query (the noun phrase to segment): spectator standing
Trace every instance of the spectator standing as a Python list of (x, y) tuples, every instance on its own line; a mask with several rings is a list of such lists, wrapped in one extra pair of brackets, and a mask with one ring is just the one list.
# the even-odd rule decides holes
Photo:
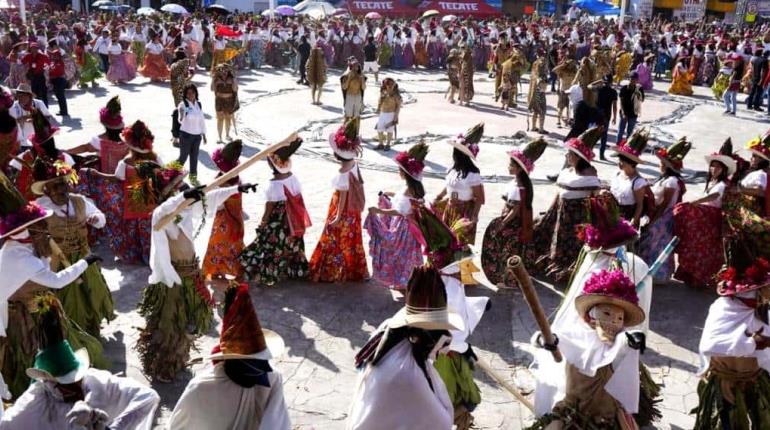
[(632, 133), (634, 129), (641, 111), (641, 105), (644, 100), (644, 91), (638, 83), (638, 73), (634, 71), (630, 75), (629, 83), (621, 87), (619, 94), (621, 110), (621, 117), (619, 123), (617, 138), (617, 142), (629, 137)]
[(604, 129), (602, 133), (600, 144), (600, 159), (605, 161), (605, 153), (609, 128), (610, 124), (616, 124), (618, 92), (612, 86), (613, 78), (611, 74), (606, 74), (597, 91), (597, 107), (603, 120)]
[(27, 77), (30, 83), (33, 94), (48, 107), (47, 84), (45, 72), (49, 65), (50, 61), (47, 55), (39, 52), (39, 45), (33, 42), (29, 46), (29, 51), (22, 59), (22, 64), (28, 68)]
[(99, 55), (101, 67), (102, 72), (106, 74), (109, 69), (109, 49), (111, 42), (110, 33), (108, 29), (103, 29), (100, 36), (96, 40), (93, 47), (93, 51)]
[(199, 100), (197, 87), (190, 82), (183, 90), (184, 98), (177, 108), (180, 126), (179, 137), (179, 141), (180, 155), (178, 161), (183, 165), (190, 159), (189, 170), (191, 177), (197, 177), (197, 171), (198, 157), (201, 141), (205, 144), (207, 142), (206, 135), (205, 117), (202, 111), (202, 106)]
[(378, 52), (374, 37), (370, 35), (367, 40), (367, 44), (363, 47), (364, 55), (364, 62), (363, 73), (365, 74), (370, 72), (374, 74), (375, 79), (375, 83), (379, 83), (379, 78), (378, 80), (379, 73)]
[(310, 56), (311, 47), (307, 40), (307, 37), (303, 35), (300, 37), (300, 41), (297, 47), (297, 50), (299, 58), (299, 67), (300, 79), (296, 82), (299, 84), (309, 85), (307, 78), (306, 69), (307, 63)]
[(51, 84), (59, 106), (59, 115), (65, 117), (69, 117), (65, 91), (68, 85), (65, 75), (64, 53), (59, 47), (56, 39), (49, 40), (48, 56), (50, 60), (49, 73), (49, 79)]
[(747, 101), (747, 107), (749, 110), (762, 111), (763, 97), (763, 90), (762, 81), (768, 69), (768, 64), (767, 60), (763, 55), (763, 49), (759, 46), (755, 51), (750, 61), (751, 67), (751, 89)]

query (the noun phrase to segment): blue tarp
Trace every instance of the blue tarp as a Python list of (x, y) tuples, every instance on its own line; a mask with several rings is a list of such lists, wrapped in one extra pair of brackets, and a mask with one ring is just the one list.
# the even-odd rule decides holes
[(586, 10), (589, 14), (594, 15), (618, 15), (621, 13), (619, 8), (603, 2), (599, 0), (577, 0), (572, 3), (578, 7), (578, 8)]

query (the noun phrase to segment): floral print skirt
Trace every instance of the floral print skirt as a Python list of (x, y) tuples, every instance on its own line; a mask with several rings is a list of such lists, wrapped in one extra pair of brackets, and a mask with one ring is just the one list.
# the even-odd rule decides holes
[[(639, 245), (639, 255), (648, 265), (652, 265), (657, 259), (661, 252), (671, 240), (673, 237), (673, 227), (674, 221), (673, 210), (667, 210), (662, 216), (649, 225), (643, 230)], [(674, 267), (674, 257), (672, 253), (668, 258), (660, 267), (653, 277), (654, 281), (667, 281), (671, 277)]]
[(365, 280), (368, 276), (368, 268), (362, 240), (361, 213), (342, 215), (340, 222), (333, 226), (328, 224), (335, 219), (337, 213), (339, 200), (339, 191), (335, 191), (330, 204), (325, 227), (309, 263), (309, 278), (315, 282), (357, 282)]
[(256, 229), (256, 239), (244, 249), (239, 258), (246, 279), (261, 285), (273, 285), (281, 280), (291, 278), (305, 278), (308, 273), (308, 263), (306, 257), (303, 237), (291, 237), (285, 202), (276, 202), (266, 224)]
[(691, 286), (712, 286), (716, 283), (714, 277), (721, 268), (724, 262), (722, 242), (722, 213), (721, 208), (697, 204), (681, 203), (674, 207), (673, 213), (674, 219), (674, 234), (681, 240), (675, 250), (678, 256), (678, 266), (674, 274), (675, 278)]
[[(515, 255), (520, 256), (525, 263), (532, 260), (531, 248), (519, 240), (521, 229), (521, 218), (516, 216), (508, 225), (503, 225), (504, 216), (500, 216), (490, 222), (484, 234), (482, 245), (481, 261), (483, 270), (490, 282), (495, 285), (503, 285), (507, 287), (515, 287), (517, 282), (514, 275), (507, 271), (506, 260)], [(518, 211), (518, 205), (510, 210)]]
[(416, 237), (408, 219), (400, 216), (374, 215), (368, 215), (364, 222), (364, 227), (368, 232), (370, 237), (369, 246), (369, 254), (372, 259), (373, 277), (386, 285), (398, 289), (405, 289), (414, 268), (423, 264), (423, 257), (420, 243)]
[(585, 207), (587, 198), (569, 199), (557, 198), (545, 214), (534, 222), (533, 233), (533, 256), (536, 260), (532, 272), (543, 274), (554, 282), (567, 282), (573, 270), (583, 244), (577, 237), (576, 229), (578, 225), (588, 222), (588, 212)]
[(208, 278), (229, 275), (233, 276), (237, 279), (241, 278), (243, 270), (239, 258), (244, 248), (244, 224), (242, 212), (242, 198), (239, 193), (230, 197), (224, 204), (217, 213), (214, 220), (211, 235), (202, 268), (204, 276)]

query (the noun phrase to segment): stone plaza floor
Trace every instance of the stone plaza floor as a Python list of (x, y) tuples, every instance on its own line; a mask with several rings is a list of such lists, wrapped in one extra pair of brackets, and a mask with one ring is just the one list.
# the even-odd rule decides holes
[[(271, 288), (251, 288), (262, 325), (283, 335), (287, 348), (283, 356), (273, 361), (273, 367), (284, 375), (285, 395), (293, 425), (298, 429), (344, 429), (356, 378), (352, 359), (372, 331), (402, 306), (403, 301), (375, 281), (351, 284), (315, 284), (307, 282), (286, 282)], [(503, 113), (493, 99), (493, 81), (483, 73), (476, 73), (476, 95), (470, 108), (450, 104), (443, 98), (449, 83), (443, 71), (382, 71), (380, 78), (391, 76), (399, 83), (406, 103), (401, 113), (395, 152), (374, 152), (378, 89), (370, 76), (362, 132), (365, 142), (361, 164), (368, 204), (375, 204), (378, 191), (397, 191), (403, 187), (392, 158), (423, 138), (430, 146), (424, 183), (430, 200), (442, 188), (443, 174), (451, 165), (451, 148), (445, 142), (481, 120), (487, 125), (479, 156), (488, 204), (482, 207), (477, 246), (489, 221), (500, 214), (503, 203), (501, 196), (509, 179), (507, 152), (536, 135), (526, 133), (525, 95), (520, 98), (519, 108)], [(237, 113), (238, 135), (245, 140), (244, 157), (249, 155), (297, 130), (306, 141), (293, 159), (293, 170), (303, 184), (303, 193), (313, 224), (304, 237), (308, 259), (322, 231), (331, 193), (330, 181), (337, 169), (326, 139), (342, 120), (342, 96), (339, 86), (339, 71), (330, 71), (321, 106), (311, 105), (310, 91), (289, 72), (265, 69), (239, 72), (241, 110)], [(716, 294), (680, 284), (655, 287), (647, 352), (642, 357), (663, 391), (663, 418), (657, 428), (687, 429), (695, 422), (689, 412), (697, 403), (698, 342), (707, 311)], [(697, 88), (693, 97), (671, 97), (665, 92), (668, 83), (658, 82), (644, 103), (639, 127), (648, 127), (658, 143), (667, 144), (686, 134), (694, 146), (684, 165), (688, 189), (685, 201), (700, 197), (707, 167), (704, 156), (717, 151), (723, 140), (731, 135), (736, 149), (768, 128), (767, 114), (739, 110), (737, 117), (723, 117), (721, 103), (714, 100), (709, 88)], [(126, 124), (142, 118), (156, 135), (155, 148), (163, 160), (175, 160), (179, 151), (170, 145), (170, 117), (173, 106), (169, 84), (155, 84), (142, 78), (118, 87), (101, 80), (99, 88), (68, 91), (71, 117), (65, 121), (57, 142), (64, 149), (78, 145), (102, 132), (97, 113), (112, 95), (120, 95)], [(528, 370), (533, 350), (528, 341), (536, 326), (522, 295), (516, 290), (491, 291), (483, 288), (468, 288), (468, 295), (492, 295), (492, 306), (470, 340), (478, 354), (523, 391), (530, 394), (535, 384)], [(146, 382), (134, 347), (143, 321), (135, 311), (150, 270), (113, 262), (108, 247), (98, 248), (105, 257), (104, 272), (114, 296), (118, 317), (103, 329), (107, 353), (112, 362), (112, 371)], [(519, 429), (531, 423), (532, 417), (526, 408), (479, 370), (477, 375), (483, 401), (474, 412), (478, 429)], [(557, 173), (564, 159), (559, 143), (569, 129), (556, 127), (556, 95), (548, 93), (548, 148), (533, 172), (536, 214), (547, 209), (557, 190), (545, 177)], [(213, 95), (208, 74), (200, 72), (193, 79), (200, 87), (203, 109), (208, 115), (208, 144), (202, 147), (199, 177), (204, 184), (217, 174), (210, 155), (217, 145)], [(198, 368), (192, 368), (170, 384), (152, 384), (163, 397), (156, 424), (161, 429), (189, 379)], [(250, 243), (263, 210), (263, 200), (253, 193), (244, 197), (247, 231), (245, 241)], [(207, 335), (200, 338), (194, 357), (209, 351), (217, 341), (222, 310)], [(243, 181), (266, 184), (272, 174), (263, 162), (241, 175)], [(547, 313), (555, 311), (560, 299), (548, 286), (537, 289)], [(609, 182), (616, 169), (611, 159), (595, 162), (601, 179)], [(639, 169), (648, 178), (657, 176), (658, 168), (651, 153), (644, 156), (651, 163)], [(50, 111), (58, 111), (53, 100)]]

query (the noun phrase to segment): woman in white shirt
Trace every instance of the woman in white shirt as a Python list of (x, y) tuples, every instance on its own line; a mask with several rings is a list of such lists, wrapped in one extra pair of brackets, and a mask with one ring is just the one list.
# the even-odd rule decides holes
[(547, 212), (535, 221), (533, 236), (533, 252), (536, 259), (534, 271), (545, 275), (554, 282), (565, 282), (569, 278), (573, 264), (577, 259), (583, 244), (577, 237), (577, 227), (589, 221), (586, 206), (587, 200), (598, 192), (600, 185), (596, 170), (591, 164), (594, 157), (593, 148), (599, 140), (602, 133), (597, 126), (586, 131), (578, 138), (570, 139), (564, 144), (568, 151), (566, 155), (567, 166), (559, 173), (556, 183), (560, 190), (558, 196)]
[(364, 226), (370, 234), (369, 253), (372, 260), (373, 277), (385, 286), (401, 290), (406, 289), (413, 268), (423, 264), (423, 255), (421, 242), (424, 240), (415, 223), (415, 211), (423, 202), (425, 191), (421, 181), (424, 167), (424, 160), (429, 148), (424, 142), (420, 142), (407, 151), (399, 153), (395, 159), (398, 166), (400, 176), (405, 182), (406, 187), (399, 193), (381, 192), (378, 207), (369, 207), (369, 214), (364, 222)]
[(197, 88), (194, 84), (190, 83), (183, 88), (184, 99), (177, 107), (179, 117), (180, 129), (179, 145), (180, 153), (178, 160), (180, 164), (184, 165), (189, 157), (190, 161), (189, 172), (192, 177), (197, 176), (197, 170), (198, 158), (201, 142), (207, 144), (205, 119), (202, 109), (201, 104), (198, 99), (198, 92)]
[(508, 259), (514, 255), (522, 255), (525, 247), (532, 239), (533, 229), (532, 211), (533, 195), (533, 186), (529, 175), (534, 168), (534, 163), (542, 154), (548, 145), (542, 137), (527, 144), (523, 151), (515, 150), (509, 152), (509, 161), (508, 170), (514, 179), (509, 183), (506, 194), (502, 196), (505, 204), (500, 216), (492, 220), (487, 228), (483, 238), (481, 260), (483, 270), (487, 277), (493, 284), (511, 287), (515, 284), (514, 278), (508, 273), (506, 264)]
[(641, 130), (630, 137), (628, 142), (616, 147), (619, 170), (611, 181), (610, 190), (618, 204), (621, 216), (633, 224), (636, 229), (640, 227), (646, 189), (649, 185), (646, 179), (638, 173), (637, 165), (642, 162), (640, 157), (647, 145), (647, 134)]
[[(660, 161), (660, 167), (661, 177), (654, 182), (651, 187), (655, 200), (656, 208), (648, 226), (643, 231), (639, 246), (639, 256), (649, 265), (653, 264), (663, 250), (672, 239), (674, 226), (673, 210), (675, 205), (680, 202), (686, 190), (681, 175), (684, 158), (691, 148), (691, 144), (683, 137), (668, 148), (660, 149), (655, 153)], [(668, 282), (673, 272), (674, 266), (674, 258), (673, 253), (661, 266), (653, 278), (656, 282)]]
[(479, 150), (478, 143), (483, 135), (484, 123), (479, 123), (457, 139), (449, 142), (454, 147), (453, 154), (453, 167), (447, 174), (445, 180), (445, 186), (432, 202), (434, 210), (444, 222), (456, 233), (461, 244), (466, 245), (475, 243), (476, 230), (480, 210), (485, 201), (483, 184), (476, 158)]
[(692, 286), (715, 286), (715, 276), (724, 265), (723, 244), (723, 218), (722, 203), (725, 192), (729, 186), (729, 178), (736, 172), (737, 164), (732, 155), (732, 145), (729, 138), (723, 145), (719, 153), (705, 157), (709, 165), (708, 175), (703, 196), (691, 202), (679, 204), (674, 208), (674, 234), (681, 239), (676, 249), (678, 265), (673, 277)]
[(762, 139), (756, 139), (748, 144), (749, 148), (752, 152), (752, 156), (749, 171), (741, 180), (739, 184), (739, 190), (744, 196), (749, 209), (758, 215), (764, 217), (770, 215), (767, 210), (766, 193), (768, 182), (768, 169), (770, 169), (770, 149), (762, 143)]

